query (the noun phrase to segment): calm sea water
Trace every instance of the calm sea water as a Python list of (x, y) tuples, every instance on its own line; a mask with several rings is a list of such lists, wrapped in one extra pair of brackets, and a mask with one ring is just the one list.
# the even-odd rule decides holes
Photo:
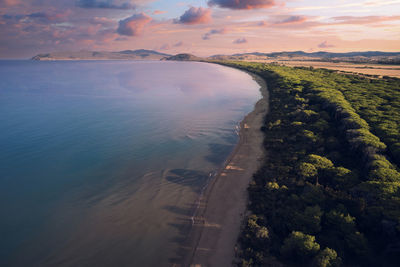
[(260, 98), (259, 87), (249, 75), (234, 69), (203, 63), (165, 62), (87, 61), (65, 62), (0, 61), (0, 266), (167, 266), (179, 260), (179, 247), (187, 232), (188, 219), (193, 212), (193, 204), (215, 171), (221, 166), (237, 142), (237, 125)]

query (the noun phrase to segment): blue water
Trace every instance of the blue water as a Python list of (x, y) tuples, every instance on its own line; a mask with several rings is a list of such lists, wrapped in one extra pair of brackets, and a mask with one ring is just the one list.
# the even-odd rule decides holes
[(184, 237), (187, 221), (194, 209), (193, 204), (213, 174), (223, 163), (237, 142), (237, 125), (260, 97), (259, 86), (246, 74), (237, 70), (211, 64), (187, 62), (78, 61), (71, 62), (0, 61), (0, 266), (168, 266), (178, 260), (177, 252)]

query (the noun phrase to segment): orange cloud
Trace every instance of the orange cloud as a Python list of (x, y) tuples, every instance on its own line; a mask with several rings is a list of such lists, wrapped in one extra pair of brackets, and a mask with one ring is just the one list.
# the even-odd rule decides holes
[(153, 16), (154, 15), (164, 14), (168, 12), (167, 11), (156, 10), (153, 12)]

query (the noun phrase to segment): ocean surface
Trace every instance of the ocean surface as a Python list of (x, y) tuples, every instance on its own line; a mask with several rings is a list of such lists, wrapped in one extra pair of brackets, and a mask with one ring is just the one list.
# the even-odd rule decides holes
[(247, 74), (234, 69), (212, 64), (188, 62), (77, 61), (38, 62), (33, 61), (0, 61), (0, 266), (169, 266), (179, 261), (182, 244), (189, 229), (196, 200), (232, 151), (238, 140), (238, 124), (261, 97), (258, 84)]

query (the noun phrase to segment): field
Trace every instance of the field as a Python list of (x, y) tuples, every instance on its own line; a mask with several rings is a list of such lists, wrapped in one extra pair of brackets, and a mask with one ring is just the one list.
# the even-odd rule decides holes
[(392, 65), (372, 64), (354, 63), (338, 62), (340, 63), (332, 62), (315, 61), (277, 60), (255, 60), (252, 62), (272, 63), (273, 61), (286, 66), (297, 67), (307, 67), (322, 68), (340, 71), (341, 72), (349, 72), (358, 74), (375, 75), (382, 77), (383, 76), (387, 76), (400, 78), (400, 65)]

